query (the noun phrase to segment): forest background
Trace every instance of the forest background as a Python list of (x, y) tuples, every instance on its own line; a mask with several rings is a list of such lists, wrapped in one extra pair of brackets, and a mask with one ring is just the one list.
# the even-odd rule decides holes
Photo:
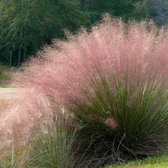
[(66, 39), (65, 32), (76, 33), (83, 27), (89, 30), (96, 22), (99, 22), (102, 16), (107, 13), (115, 17), (120, 18), (126, 22), (130, 20), (152, 20), (159, 26), (166, 25), (168, 22), (168, 0), (0, 0), (0, 64), (3, 65), (19, 67), (20, 65), (34, 55), (41, 49), (46, 45), (51, 44), (54, 39)]

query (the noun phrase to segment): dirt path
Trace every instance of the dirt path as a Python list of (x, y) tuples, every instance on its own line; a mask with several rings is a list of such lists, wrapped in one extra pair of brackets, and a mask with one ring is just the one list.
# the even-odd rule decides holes
[(17, 98), (20, 94), (26, 92), (26, 89), (22, 88), (0, 88), (0, 100), (9, 100)]

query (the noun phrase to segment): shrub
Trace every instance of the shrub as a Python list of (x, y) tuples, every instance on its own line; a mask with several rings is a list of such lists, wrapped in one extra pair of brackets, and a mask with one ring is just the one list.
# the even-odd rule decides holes
[[(20, 87), (32, 88), (44, 95), (49, 101), (54, 114), (58, 116), (62, 114), (62, 107), (67, 117), (73, 117), (81, 125), (81, 129), (77, 132), (76, 143), (87, 145), (79, 149), (79, 155), (84, 151), (89, 155), (96, 156), (88, 166), (96, 167), (95, 162), (99, 161), (99, 166), (117, 161), (123, 161), (155, 154), (166, 148), (168, 136), (168, 119), (167, 115), (168, 111), (168, 87), (167, 78), (168, 66), (167, 62), (168, 58), (167, 51), (168, 53), (168, 33), (166, 29), (158, 30), (152, 23), (140, 22), (142, 23), (131, 22), (126, 25), (120, 20), (114, 20), (106, 16), (102, 23), (92, 28), (92, 32), (88, 33), (84, 31), (75, 36), (70, 36), (68, 41), (63, 42), (59, 41), (48, 49), (41, 53), (39, 57), (32, 60), (23, 67), (21, 72), (17, 74), (14, 82), (15, 86)], [(32, 124), (36, 121), (31, 120)]]

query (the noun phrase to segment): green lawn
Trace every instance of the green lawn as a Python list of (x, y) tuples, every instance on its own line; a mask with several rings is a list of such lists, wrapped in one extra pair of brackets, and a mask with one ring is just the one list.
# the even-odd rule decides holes
[(168, 154), (165, 154), (165, 155), (155, 158), (157, 157), (152, 157), (142, 161), (131, 162), (127, 164), (108, 166), (105, 168), (168, 168)]

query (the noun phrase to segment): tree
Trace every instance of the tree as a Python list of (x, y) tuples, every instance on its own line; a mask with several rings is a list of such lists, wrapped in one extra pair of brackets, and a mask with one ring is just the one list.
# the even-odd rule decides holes
[(1, 29), (0, 36), (0, 62), (16, 66), (19, 66), (22, 62), (30, 57), (30, 55), (34, 54), (42, 47), (46, 44), (50, 44), (53, 38), (64, 38), (64, 29), (74, 32), (82, 25), (85, 25), (86, 21), (87, 21), (86, 16), (82, 11), (80, 11), (77, 5), (67, 0), (14, 0), (10, 1), (2, 0), (0, 2), (0, 31)]
[(132, 0), (116, 0), (118, 1), (112, 0), (84, 0), (86, 1), (86, 5), (85, 6), (92, 16), (98, 19), (100, 19), (101, 15), (104, 13), (108, 13), (112, 15), (113, 16), (118, 17), (122, 17), (122, 18), (127, 20), (131, 15), (134, 9), (134, 4)]
[(139, 18), (145, 18), (143, 17), (150, 19), (151, 19), (159, 26), (160, 26), (164, 25), (168, 23), (168, 1), (166, 0), (144, 0), (142, 1), (141, 1), (136, 4), (136, 8), (137, 16), (139, 16)]

